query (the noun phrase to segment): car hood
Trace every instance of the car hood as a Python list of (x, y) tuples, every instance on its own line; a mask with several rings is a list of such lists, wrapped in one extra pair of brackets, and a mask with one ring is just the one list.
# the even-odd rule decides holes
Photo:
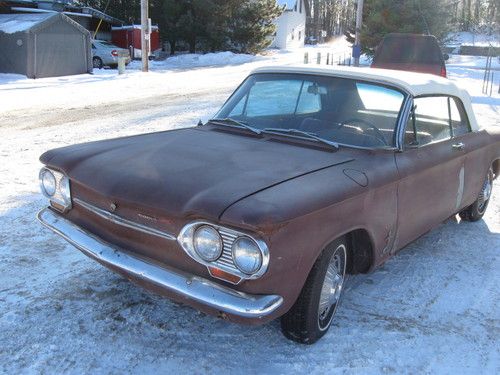
[(48, 166), (63, 171), (75, 182), (107, 198), (119, 201), (125, 201), (138, 207), (154, 207), (169, 215), (195, 216), (218, 219), (227, 207), (248, 196), (291, 179), (322, 169), (353, 160), (350, 156), (341, 152), (333, 152), (242, 134), (236, 134), (237, 130), (224, 131), (209, 127), (198, 127), (81, 144), (49, 151), (42, 155), (40, 160)]

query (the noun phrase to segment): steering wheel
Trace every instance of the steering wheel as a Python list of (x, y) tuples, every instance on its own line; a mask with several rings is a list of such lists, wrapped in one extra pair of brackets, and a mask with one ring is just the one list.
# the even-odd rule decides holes
[(365, 129), (371, 129), (375, 132), (374, 133), (373, 137), (375, 138), (386, 146), (388, 146), (388, 144), (384, 135), (376, 126), (366, 120), (357, 118), (351, 118), (349, 119), (344, 121), (339, 124), (339, 128), (341, 128), (346, 125), (349, 124), (356, 125), (360, 125)]

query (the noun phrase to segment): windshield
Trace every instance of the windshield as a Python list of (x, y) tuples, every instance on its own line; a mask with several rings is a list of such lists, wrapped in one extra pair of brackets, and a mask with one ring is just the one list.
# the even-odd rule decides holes
[[(301, 74), (276, 74), (263, 73), (250, 76), (236, 91), (217, 114), (216, 118), (240, 122), (258, 130), (272, 129), (275, 134), (277, 129), (302, 131), (332, 142), (360, 147), (379, 148), (394, 147), (394, 133), (398, 118), (405, 96), (400, 91), (380, 85), (352, 79)], [(278, 132), (283, 135), (296, 136), (298, 132)]]

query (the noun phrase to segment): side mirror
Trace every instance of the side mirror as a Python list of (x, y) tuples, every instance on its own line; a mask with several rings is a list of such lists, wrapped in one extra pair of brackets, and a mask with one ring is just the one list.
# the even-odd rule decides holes
[(443, 56), (444, 60), (447, 61), (448, 61), (450, 57), (446, 52)]

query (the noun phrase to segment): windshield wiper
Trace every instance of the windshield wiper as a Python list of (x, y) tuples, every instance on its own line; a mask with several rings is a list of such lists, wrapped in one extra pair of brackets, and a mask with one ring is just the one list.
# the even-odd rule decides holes
[(316, 135), (316, 134), (296, 129), (291, 129), (271, 128), (262, 129), (262, 132), (269, 133), (282, 134), (295, 136), (299, 136), (310, 139), (315, 140), (319, 142), (330, 146), (336, 149), (339, 149), (339, 144), (335, 142), (327, 140)]
[(261, 135), (261, 130), (253, 127), (244, 122), (236, 120), (232, 118), (215, 118), (208, 121), (214, 123), (219, 124), (225, 126), (235, 126), (243, 128), (249, 130), (254, 133), (257, 134)]

